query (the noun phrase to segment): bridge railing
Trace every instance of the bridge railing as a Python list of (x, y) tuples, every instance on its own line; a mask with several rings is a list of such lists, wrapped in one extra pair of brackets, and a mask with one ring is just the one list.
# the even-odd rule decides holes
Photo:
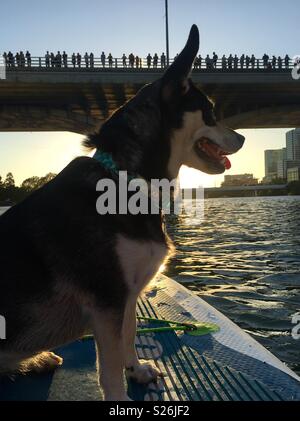
[[(134, 61), (129, 61), (129, 59), (117, 58), (108, 59), (107, 56), (104, 61), (101, 57), (88, 58), (87, 61), (83, 55), (79, 61), (76, 57), (74, 61), (71, 56), (67, 56), (67, 58), (58, 60), (44, 57), (36, 57), (34, 56), (17, 62), (15, 57), (11, 60), (5, 59), (6, 69), (29, 69), (33, 68), (37, 69), (58, 70), (66, 69), (99, 70), (110, 70), (114, 69), (133, 70), (161, 70), (167, 67), (165, 62), (159, 60), (155, 63), (152, 58), (150, 63), (146, 58), (135, 58)], [(291, 59), (285, 61), (284, 59), (274, 62), (270, 60), (267, 62), (262, 59), (256, 59), (252, 61), (241, 61), (240, 58), (237, 60), (219, 59), (214, 62), (212, 60), (206, 61), (204, 57), (202, 60), (196, 59), (194, 63), (194, 69), (201, 71), (255, 71), (259, 70), (272, 71), (278, 71), (282, 70), (293, 69), (298, 63)], [(170, 65), (175, 59), (170, 59)]]

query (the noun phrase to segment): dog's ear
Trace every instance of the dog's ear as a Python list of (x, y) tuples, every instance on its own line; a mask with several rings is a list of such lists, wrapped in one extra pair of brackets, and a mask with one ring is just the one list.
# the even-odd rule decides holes
[(189, 89), (189, 85), (188, 78), (192, 68), (193, 63), (199, 49), (199, 31), (197, 25), (192, 25), (186, 45), (178, 56), (162, 77), (162, 96), (164, 100), (170, 100), (174, 93), (178, 94), (179, 93), (184, 95)]

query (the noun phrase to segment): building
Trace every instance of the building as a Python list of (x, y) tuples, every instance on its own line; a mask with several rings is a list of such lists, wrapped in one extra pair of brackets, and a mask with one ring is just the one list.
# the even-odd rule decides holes
[(236, 186), (248, 186), (257, 185), (258, 183), (258, 179), (254, 178), (252, 174), (239, 174), (237, 175), (225, 175), (224, 177), (224, 181), (221, 185), (221, 187)]
[(296, 129), (290, 131), (286, 133), (286, 147), (287, 161), (300, 161), (300, 128), (296, 128)]
[(287, 161), (287, 169), (298, 167), (300, 167), (300, 160), (297, 160), (293, 161)]
[(263, 184), (271, 184), (273, 180), (277, 179), (277, 172), (275, 173), (276, 172), (272, 173), (271, 173), (264, 177), (261, 182)]
[(265, 176), (263, 180), (263, 183), (267, 184), (272, 182), (275, 179), (287, 179), (287, 151), (286, 147), (281, 149), (269, 150), (265, 150)]
[(286, 162), (287, 168), (287, 182), (299, 181), (300, 156), (300, 127), (290, 131), (286, 133), (286, 148), (287, 164)]
[(279, 179), (288, 180), (288, 170), (289, 172), (289, 178), (292, 178), (296, 176), (296, 168), (300, 167), (300, 128), (297, 128), (286, 133), (286, 147), (281, 149), (265, 150), (265, 176), (262, 181), (262, 183), (267, 184), (272, 183), (274, 179)]
[(287, 179), (288, 183), (291, 182), (296, 181), (300, 181), (300, 166), (296, 167), (292, 167), (287, 169)]
[(277, 162), (277, 178), (286, 180), (287, 176), (287, 152), (286, 148), (282, 148), (284, 149), (281, 149), (281, 155), (280, 153), (278, 158), (279, 158)]

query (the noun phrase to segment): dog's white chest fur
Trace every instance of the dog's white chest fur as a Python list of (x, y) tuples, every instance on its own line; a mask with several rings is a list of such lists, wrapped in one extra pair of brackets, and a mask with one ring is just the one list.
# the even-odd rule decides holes
[(164, 244), (152, 241), (141, 241), (133, 240), (121, 235), (118, 235), (117, 242), (117, 253), (119, 258), (126, 282), (131, 292), (139, 294), (146, 285), (155, 275), (164, 261), (168, 254), (168, 247)]

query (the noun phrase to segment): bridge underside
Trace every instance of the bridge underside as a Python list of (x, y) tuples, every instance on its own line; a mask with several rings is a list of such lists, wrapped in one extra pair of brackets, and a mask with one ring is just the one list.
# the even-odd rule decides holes
[[(8, 71), (6, 80), (0, 80), (0, 131), (71, 131), (83, 134), (94, 131), (117, 108), (129, 99), (146, 83), (154, 81), (161, 75), (159, 71), (140, 71), (122, 72), (118, 71), (104, 72), (93, 72), (83, 71), (79, 72), (65, 71), (50, 72), (43, 70), (37, 71), (20, 70)], [(293, 80), (289, 71), (270, 73), (263, 72), (255, 73), (202, 73), (197, 71), (193, 73), (193, 81), (206, 92), (215, 102), (217, 118), (233, 128), (275, 128), (300, 126), (300, 81)]]
[(47, 131), (69, 131), (83, 134), (94, 131), (97, 126), (97, 121), (87, 114), (86, 115), (74, 112), (61, 108), (44, 108), (36, 106), (31, 106), (27, 107), (23, 106), (6, 106), (1, 108), (0, 109), (0, 131), (5, 132)]

